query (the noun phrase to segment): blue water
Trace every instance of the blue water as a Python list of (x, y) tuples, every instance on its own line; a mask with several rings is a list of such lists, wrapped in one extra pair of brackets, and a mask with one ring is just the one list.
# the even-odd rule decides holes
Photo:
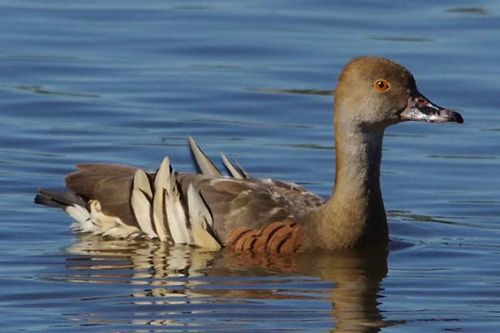
[[(500, 66), (500, 4), (495, 1), (468, 2), (464, 1), (207, 1), (11, 1), (0, 1), (0, 211), (0, 321), (4, 332), (441, 332), (498, 332), (500, 328), (500, 101)], [(226, 253), (211, 254), (180, 246), (167, 249), (162, 243), (112, 241), (71, 233), (69, 218), (58, 211), (31, 204), (37, 187), (62, 187), (64, 175), (78, 162), (91, 161), (130, 164), (153, 170), (167, 153), (178, 170), (193, 171), (186, 145), (186, 136), (193, 135), (211, 157), (223, 152), (237, 160), (254, 176), (294, 181), (323, 196), (330, 194), (334, 171), (330, 92), (344, 63), (353, 57), (368, 54), (386, 56), (412, 69), (422, 92), (436, 103), (461, 111), (465, 125), (409, 123), (390, 128), (385, 138), (382, 182), (392, 241), (388, 256), (360, 251), (288, 258), (264, 257)]]

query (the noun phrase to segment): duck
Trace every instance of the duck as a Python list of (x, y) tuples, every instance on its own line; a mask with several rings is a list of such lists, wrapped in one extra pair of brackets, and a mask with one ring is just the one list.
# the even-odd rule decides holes
[(323, 198), (294, 183), (251, 177), (248, 172), (222, 154), (222, 161), (228, 175), (223, 174), (208, 157), (193, 138), (187, 138), (197, 173), (175, 172), (169, 158), (165, 157), (154, 173), (136, 167), (112, 164), (78, 164), (75, 171), (65, 177), (65, 190), (38, 189), (34, 203), (62, 209), (74, 219), (72, 228), (78, 232), (89, 233), (111, 238), (143, 238), (200, 247), (212, 251), (228, 248), (232, 251), (278, 254), (292, 254), (297, 252), (330, 251), (362, 247), (371, 244), (387, 244), (389, 239), (388, 223), (380, 185), (380, 170), (384, 132), (387, 127), (406, 121), (423, 121), (429, 123), (464, 122), (460, 113), (434, 104), (419, 91), (412, 73), (400, 64), (385, 58), (374, 56), (364, 56), (351, 59), (340, 73), (334, 93), (335, 179), (331, 197)]

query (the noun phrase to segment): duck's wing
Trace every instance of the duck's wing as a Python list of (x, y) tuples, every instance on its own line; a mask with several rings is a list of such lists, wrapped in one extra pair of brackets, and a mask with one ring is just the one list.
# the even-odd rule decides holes
[(189, 187), (193, 187), (200, 195), (211, 214), (213, 221), (213, 228), (214, 236), (227, 246), (232, 244), (238, 231), (250, 231), (254, 234), (261, 234), (265, 228), (276, 222), (288, 221), (295, 225), (300, 225), (306, 221), (308, 214), (324, 204), (324, 200), (316, 195), (295, 184), (281, 182), (268, 179), (255, 179), (215, 178), (202, 175), (184, 174), (177, 174), (177, 178), (183, 193), (186, 193)]
[(295, 250), (299, 244), (301, 223), (305, 222), (307, 213), (324, 204), (322, 199), (297, 185), (263, 179), (250, 178), (244, 170), (223, 157), (223, 163), (231, 176), (223, 176), (194, 141), (190, 139), (190, 146), (195, 166), (200, 170), (200, 174), (177, 173), (172, 169), (169, 159), (165, 158), (156, 173), (148, 174), (139, 168), (107, 164), (79, 164), (77, 170), (66, 177), (67, 192), (40, 190), (35, 199), (36, 203), (61, 208), (76, 220), (75, 229), (117, 238), (145, 236), (175, 243), (191, 244), (213, 249), (226, 245), (236, 249), (256, 249), (257, 245), (267, 250), (276, 248), (278, 253), (281, 249)]

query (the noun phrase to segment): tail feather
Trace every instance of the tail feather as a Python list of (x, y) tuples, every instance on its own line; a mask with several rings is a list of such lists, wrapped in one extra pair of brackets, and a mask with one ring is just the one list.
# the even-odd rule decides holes
[(94, 221), (89, 211), (85, 208), (79, 205), (73, 204), (75, 205), (70, 205), (65, 208), (65, 212), (72, 217), (75, 221), (71, 226), (72, 229), (81, 232), (85, 233), (89, 232), (94, 234), (99, 232), (99, 227)]
[(39, 189), (38, 193), (34, 199), (34, 203), (51, 207), (62, 209), (76, 221), (70, 226), (75, 230), (82, 232), (90, 232), (95, 233), (99, 229), (95, 222), (92, 218), (88, 204), (83, 198), (70, 191), (63, 191), (43, 189)]
[(52, 200), (52, 197), (46, 195), (41, 193), (37, 193), (34, 199), (34, 203), (36, 204), (43, 205), (50, 207), (64, 209), (65, 205), (57, 201)]
[(65, 209), (66, 206), (75, 204), (80, 206), (87, 207), (86, 201), (84, 199), (72, 192), (44, 189), (39, 189), (37, 194), (34, 199), (34, 203), (47, 206), (56, 208)]

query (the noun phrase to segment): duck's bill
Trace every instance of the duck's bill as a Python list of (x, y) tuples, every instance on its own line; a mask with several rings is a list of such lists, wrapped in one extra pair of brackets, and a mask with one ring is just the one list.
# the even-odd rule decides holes
[(434, 123), (450, 122), (463, 123), (464, 121), (461, 115), (457, 112), (443, 108), (433, 103), (424, 96), (420, 94), (409, 99), (406, 107), (400, 115), (401, 120), (423, 121)]

